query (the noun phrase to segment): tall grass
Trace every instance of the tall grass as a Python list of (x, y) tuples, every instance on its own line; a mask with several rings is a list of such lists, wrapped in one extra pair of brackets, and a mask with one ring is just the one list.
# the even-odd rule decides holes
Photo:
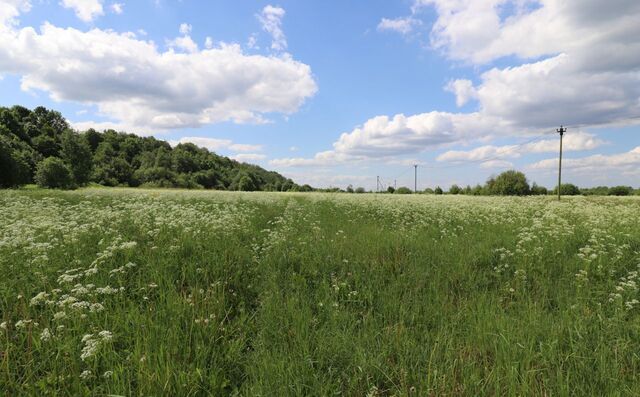
[(640, 200), (636, 198), (571, 198), (560, 203), (547, 198), (506, 198), (189, 192), (115, 189), (87, 189), (74, 192), (0, 191), (0, 390), (6, 395), (263, 395), (443, 396), (472, 395), (636, 395), (640, 389), (640, 308), (638, 286), (640, 258)]

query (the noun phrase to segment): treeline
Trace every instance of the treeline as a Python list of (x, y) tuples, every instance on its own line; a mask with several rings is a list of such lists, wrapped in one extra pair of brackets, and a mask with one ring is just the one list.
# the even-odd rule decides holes
[[(557, 194), (557, 187), (551, 191), (545, 187), (537, 185), (535, 182), (530, 185), (524, 173), (513, 170), (508, 170), (495, 177), (490, 177), (484, 185), (480, 185), (461, 187), (455, 184), (450, 187), (447, 191), (438, 186), (434, 188), (428, 188), (417, 193), (441, 195), (443, 194), (462, 195), (487, 196), (519, 196)], [(580, 188), (573, 184), (568, 183), (561, 185), (561, 194), (566, 196), (579, 195), (626, 196), (631, 195), (640, 195), (640, 189), (634, 189), (629, 186), (621, 186), (609, 187), (603, 186), (591, 188)], [(400, 194), (411, 194), (415, 192), (407, 187), (400, 187), (396, 189), (389, 187), (381, 193)], [(354, 188), (350, 186), (343, 192), (350, 193), (366, 193), (365, 189), (361, 187)]]
[(92, 183), (108, 186), (200, 188), (224, 190), (259, 191), (313, 191), (309, 185), (300, 186), (276, 172), (270, 172), (258, 166), (239, 162), (216, 154), (190, 143), (180, 144), (172, 148), (166, 141), (109, 130), (100, 133), (92, 129), (82, 132), (75, 132), (59, 112), (40, 107), (31, 110), (21, 106), (15, 106), (10, 108), (0, 107), (0, 187), (15, 187), (36, 182), (41, 187), (69, 189)]

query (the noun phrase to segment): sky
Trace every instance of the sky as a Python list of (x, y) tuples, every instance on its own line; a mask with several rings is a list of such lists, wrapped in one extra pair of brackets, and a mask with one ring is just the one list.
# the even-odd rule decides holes
[(224, 0), (0, 0), (0, 106), (44, 106), (60, 111), (77, 130), (109, 128), (167, 140), (173, 145), (189, 141), (218, 153), (283, 173), (297, 182), (320, 187), (362, 186), (375, 191), (377, 176), (383, 185), (414, 186), (414, 164), (418, 164), (418, 188), (484, 183), (488, 178), (510, 168), (525, 172), (530, 181), (552, 188), (557, 182), (559, 135), (555, 130), (564, 124), (563, 181), (586, 187), (623, 184), (640, 187), (640, 1), (634, 0), (319, 0), (250, 1)]

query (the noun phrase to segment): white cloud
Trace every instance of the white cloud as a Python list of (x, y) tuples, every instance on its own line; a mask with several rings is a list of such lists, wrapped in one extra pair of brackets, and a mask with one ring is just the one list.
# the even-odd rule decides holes
[(167, 42), (167, 44), (170, 48), (178, 50), (182, 50), (188, 53), (194, 53), (198, 52), (198, 45), (194, 42), (190, 36), (181, 36)]
[(18, 23), (17, 18), (21, 13), (28, 12), (31, 8), (31, 2), (28, 0), (4, 0), (0, 2), (0, 30), (6, 25), (12, 26)]
[(41, 90), (48, 93), (54, 101), (71, 101), (87, 105), (96, 105), (101, 115), (112, 119), (114, 123), (139, 131), (158, 131), (188, 127), (197, 127), (217, 122), (258, 123), (265, 122), (264, 115), (273, 112), (290, 114), (298, 110), (305, 100), (315, 94), (317, 87), (309, 66), (294, 60), (290, 55), (274, 56), (246, 55), (238, 44), (222, 44), (214, 48), (199, 50), (188, 36), (183, 41), (174, 43), (188, 53), (179, 53), (173, 50), (162, 52), (153, 42), (138, 39), (134, 33), (119, 33), (95, 28), (85, 32), (72, 28), (60, 28), (46, 22), (37, 32), (33, 27), (17, 28), (11, 23), (25, 7), (2, 7), (5, 25), (0, 25), (0, 73), (11, 73), (21, 76), (22, 90)]
[[(639, 176), (638, 169), (640, 166), (640, 146), (623, 153), (608, 155), (599, 154), (581, 158), (563, 158), (563, 170), (565, 169), (580, 173), (595, 174), (603, 175), (609, 174), (610, 177), (618, 176), (619, 173)], [(540, 161), (530, 165), (529, 168), (533, 170), (556, 170), (558, 166), (558, 158), (553, 158)]]
[(244, 153), (240, 154), (236, 154), (229, 157), (236, 160), (240, 162), (253, 162), (262, 160), (266, 159), (267, 156), (263, 154), (251, 153)]
[(112, 3), (110, 7), (113, 13), (118, 14), (118, 15), (123, 13), (124, 11), (124, 3)]
[(61, 5), (65, 8), (73, 9), (75, 13), (78, 18), (85, 22), (90, 22), (94, 20), (98, 16), (104, 15), (104, 12), (101, 0), (61, 0)]
[(182, 23), (179, 28), (179, 32), (183, 35), (185, 35), (185, 36), (190, 34), (192, 30), (192, 25), (186, 23)]
[(458, 107), (464, 106), (468, 102), (472, 99), (477, 97), (477, 93), (471, 81), (466, 79), (458, 79), (449, 82), (445, 88), (448, 91), (452, 93), (456, 96), (456, 103)]
[[(503, 160), (506, 158), (517, 158), (528, 153), (546, 153), (559, 151), (559, 138), (555, 139), (548, 139), (517, 145), (494, 146), (490, 145), (481, 146), (467, 151), (452, 150), (439, 155), (436, 160), (440, 162), (481, 161), (486, 161), (495, 158), (499, 158)], [(567, 133), (563, 141), (563, 150), (566, 152), (592, 150), (605, 144), (606, 142), (597, 138), (591, 134), (583, 132), (577, 132), (575, 133)]]
[(206, 37), (205, 42), (205, 48), (209, 49), (213, 48), (214, 45), (213, 40), (211, 37)]
[(271, 5), (267, 5), (257, 17), (260, 22), (261, 22), (263, 30), (270, 34), (272, 38), (271, 49), (278, 51), (285, 51), (287, 48), (287, 43), (285, 35), (282, 29), (282, 20), (285, 15), (285, 10), (280, 7), (275, 7)]
[(168, 142), (173, 146), (182, 143), (192, 143), (200, 147), (206, 148), (211, 151), (219, 151), (224, 149), (239, 152), (253, 152), (262, 150), (262, 145), (239, 144), (227, 139), (222, 139), (203, 137), (183, 137), (178, 140), (172, 140)]
[(397, 18), (393, 19), (383, 18), (378, 25), (377, 28), (380, 31), (391, 31), (406, 35), (412, 32), (414, 28), (422, 24), (421, 21), (412, 17), (406, 17), (402, 18)]

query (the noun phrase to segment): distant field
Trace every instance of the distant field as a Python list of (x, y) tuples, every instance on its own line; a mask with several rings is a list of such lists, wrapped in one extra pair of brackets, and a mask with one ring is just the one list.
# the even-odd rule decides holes
[(490, 198), (482, 197), (239, 193), (101, 189), (58, 192), (36, 190), (0, 191), (0, 395), (89, 395), (158, 396), (219, 395), (274, 396), (297, 395), (401, 396), (516, 395), (637, 395), (640, 389), (640, 198), (568, 198), (559, 203), (552, 198)]

